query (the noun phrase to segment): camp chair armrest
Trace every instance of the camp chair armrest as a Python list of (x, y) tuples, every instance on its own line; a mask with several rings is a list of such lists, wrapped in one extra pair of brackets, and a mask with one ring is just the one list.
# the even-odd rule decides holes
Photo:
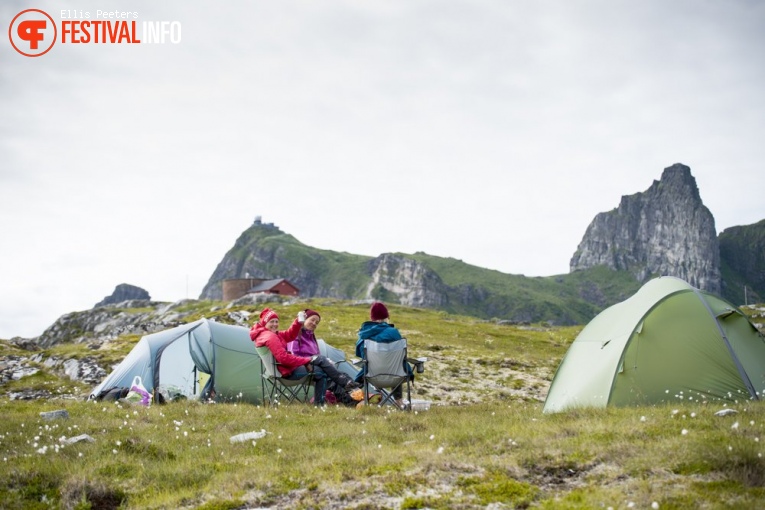
[(417, 373), (424, 373), (424, 363), (429, 359), (426, 357), (420, 357), (416, 358), (412, 357), (408, 357), (404, 360), (409, 364), (414, 366)]

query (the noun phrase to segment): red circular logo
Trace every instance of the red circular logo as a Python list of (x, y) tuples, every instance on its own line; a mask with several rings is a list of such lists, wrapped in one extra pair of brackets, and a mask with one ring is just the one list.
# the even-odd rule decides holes
[(27, 9), (16, 15), (9, 26), (9, 38), (14, 49), (21, 54), (28, 57), (37, 57), (45, 54), (54, 46), (57, 36), (57, 28), (53, 19), (44, 11), (37, 9)]

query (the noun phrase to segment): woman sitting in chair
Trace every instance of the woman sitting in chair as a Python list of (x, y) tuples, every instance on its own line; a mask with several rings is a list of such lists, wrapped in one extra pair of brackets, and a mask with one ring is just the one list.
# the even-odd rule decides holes
[(303, 312), (299, 312), (298, 316), (298, 320), (304, 317), (301, 327), (296, 338), (287, 344), (287, 350), (291, 353), (297, 356), (309, 357), (320, 354), (318, 343), (315, 335), (315, 331), (321, 321), (321, 317), (317, 311), (311, 309), (307, 309)]
[[(403, 338), (397, 328), (389, 322), (389, 312), (383, 303), (376, 302), (371, 305), (370, 312), (370, 320), (363, 323), (358, 332), (358, 338), (356, 345), (355, 354), (360, 358), (364, 358), (364, 340), (372, 340), (382, 343), (394, 342)], [(400, 385), (394, 389), (392, 396), (399, 408), (404, 408), (405, 404), (402, 400), (402, 386)], [(404, 366), (411, 380), (415, 379), (410, 365), (404, 360)], [(363, 368), (355, 380), (359, 381), (363, 381), (365, 371)]]
[(361, 386), (352, 379), (336, 369), (331, 361), (325, 357), (317, 354), (310, 356), (299, 356), (289, 353), (286, 348), (287, 344), (298, 336), (305, 320), (305, 313), (301, 311), (288, 329), (283, 331), (278, 331), (279, 321), (277, 313), (267, 307), (261, 312), (259, 320), (250, 330), (250, 337), (257, 347), (267, 346), (278, 364), (277, 368), (284, 378), (291, 379), (298, 379), (312, 372), (315, 380), (314, 397), (314, 404), (319, 406), (324, 404), (328, 378), (349, 392)]

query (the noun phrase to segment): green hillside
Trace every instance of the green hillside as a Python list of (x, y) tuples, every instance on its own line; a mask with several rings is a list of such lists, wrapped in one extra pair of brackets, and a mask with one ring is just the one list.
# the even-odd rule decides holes
[[(546, 277), (530, 277), (508, 274), (471, 265), (452, 258), (438, 257), (419, 252), (413, 255), (398, 253), (392, 255), (420, 263), (435, 274), (437, 278), (415, 283), (442, 297), (439, 302), (423, 305), (435, 309), (487, 319), (495, 318), (517, 322), (546, 322), (563, 325), (584, 324), (606, 307), (631, 296), (640, 286), (629, 273), (614, 271), (604, 267), (590, 269), (569, 274)], [(242, 234), (220, 263), (202, 292), (199, 299), (222, 299), (221, 287), (223, 280), (233, 278), (286, 278), (299, 288), (302, 296), (344, 299), (377, 299), (394, 303), (405, 303), (402, 298), (381, 285), (375, 286), (369, 295), (376, 258), (310, 247), (272, 225), (255, 223)]]
[[(436, 257), (419, 252), (413, 255), (407, 255), (435, 271), (449, 288), (449, 312), (488, 318), (508, 318), (518, 321), (531, 322), (548, 321), (560, 324), (583, 324), (587, 322), (603, 309), (632, 295), (641, 286), (631, 274), (600, 267), (563, 275), (544, 277), (528, 277), (521, 275), (513, 275), (469, 265), (457, 259)], [(465, 295), (472, 295), (474, 299), (460, 299)]]
[(760, 302), (765, 298), (765, 219), (755, 224), (728, 228), (719, 235), (719, 239), (723, 285), (723, 297), (736, 304), (742, 304)]

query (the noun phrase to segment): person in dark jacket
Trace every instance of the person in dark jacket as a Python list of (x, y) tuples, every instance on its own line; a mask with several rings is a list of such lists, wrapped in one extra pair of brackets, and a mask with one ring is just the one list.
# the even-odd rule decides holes
[(279, 321), (277, 313), (267, 307), (261, 313), (258, 322), (250, 329), (250, 337), (257, 347), (267, 346), (278, 364), (278, 369), (284, 378), (298, 379), (312, 372), (315, 380), (314, 395), (314, 404), (318, 406), (324, 405), (328, 378), (349, 392), (360, 388), (360, 384), (356, 382), (347, 375), (337, 370), (329, 359), (320, 355), (314, 355), (309, 357), (292, 355), (286, 348), (287, 343), (295, 339), (301, 330), (303, 316), (299, 315), (287, 330), (278, 331)]
[[(363, 358), (364, 350), (364, 341), (369, 339), (383, 343), (389, 343), (403, 338), (398, 329), (390, 322), (389, 312), (383, 303), (379, 302), (374, 302), (370, 308), (370, 321), (365, 321), (361, 326), (358, 332), (358, 338), (356, 344), (355, 352), (356, 356)], [(402, 397), (402, 386), (400, 386), (393, 391), (393, 397), (399, 406), (403, 406)], [(404, 360), (404, 366), (411, 379), (413, 379), (412, 367)], [(362, 381), (365, 373), (363, 368), (355, 380)]]

